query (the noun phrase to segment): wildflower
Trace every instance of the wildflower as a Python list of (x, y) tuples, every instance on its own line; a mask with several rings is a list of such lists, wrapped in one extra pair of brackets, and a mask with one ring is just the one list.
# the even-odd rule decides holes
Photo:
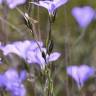
[(26, 40), (24, 41), (17, 41), (11, 44), (8, 44), (4, 46), (3, 46), (1, 43), (0, 48), (5, 56), (11, 53), (13, 53), (19, 56), (24, 59), (26, 59), (26, 52), (29, 48), (29, 47), (33, 50), (39, 46), (36, 44), (38, 43), (39, 45), (40, 47), (41, 46), (42, 48), (43, 44), (44, 43), (37, 41), (37, 43), (33, 40), (33, 41)]
[[(33, 39), (33, 41), (24, 40), (26, 41), (18, 41), (11, 44), (6, 44), (8, 45), (4, 46), (1, 44), (0, 48), (5, 56), (9, 54), (9, 53), (13, 53), (19, 56), (24, 59), (27, 63), (31, 64), (32, 63), (36, 63), (40, 65), (41, 69), (44, 69), (46, 63), (50, 63), (49, 62), (57, 60), (60, 56), (60, 53), (56, 52), (54, 52), (49, 55), (48, 54), (46, 50), (47, 49), (43, 47), (43, 43), (40, 41), (36, 41), (36, 43)], [(45, 55), (45, 59), (42, 55), (42, 53), (43, 51)]]
[[(0, 75), (0, 86), (1, 88), (4, 87), (6, 91), (10, 92), (11, 96), (26, 96), (26, 91), (24, 85), (23, 86), (22, 81), (26, 79), (26, 72), (25, 74), (25, 78), (22, 79), (22, 75), (24, 76), (24, 71), (24, 70), (20, 72), (22, 73), (23, 71), (23, 74), (20, 75), (18, 73), (16, 70), (17, 69), (11, 68), (9, 69), (5, 72), (5, 73)], [(1, 87), (1, 85), (2, 85), (2, 86)]]
[(4, 3), (5, 2), (8, 6), (11, 10), (12, 9), (16, 7), (18, 5), (24, 4), (26, 1), (27, 0), (0, 0), (0, 4)]
[(82, 65), (80, 66), (71, 66), (67, 67), (67, 74), (73, 78), (76, 82), (78, 86), (78, 88), (82, 88), (84, 84), (85, 81), (94, 74), (94, 69), (93, 68), (86, 65)]
[(40, 6), (46, 8), (48, 11), (49, 15), (54, 15), (55, 10), (64, 4), (68, 2), (68, 0), (57, 0), (49, 1), (51, 0), (47, 0), (43, 1), (39, 1), (39, 3), (35, 2), (30, 2), (38, 6)]
[(5, 78), (4, 80), (3, 74), (0, 74), (0, 88), (4, 86)]
[(72, 10), (72, 14), (76, 20), (78, 24), (79, 24), (81, 28), (85, 28), (90, 24), (94, 17), (95, 13), (94, 9), (89, 6), (86, 6), (81, 8), (79, 7), (74, 7)]
[[(29, 64), (32, 63), (36, 63), (40, 65), (41, 69), (44, 69), (47, 63), (48, 64), (50, 62), (55, 61), (60, 57), (60, 53), (58, 52), (54, 52), (49, 55), (46, 53), (46, 48), (41, 48), (41, 51), (38, 47), (37, 49), (33, 51), (29, 50), (28, 49), (27, 56), (27, 61)], [(44, 52), (45, 56), (45, 58), (42, 56), (42, 52)]]

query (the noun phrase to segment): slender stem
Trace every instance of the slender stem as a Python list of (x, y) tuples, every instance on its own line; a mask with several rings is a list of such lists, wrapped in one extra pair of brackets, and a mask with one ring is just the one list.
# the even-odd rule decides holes
[(48, 68), (47, 67), (45, 71), (46, 79), (44, 89), (44, 96), (54, 96), (53, 87), (53, 82), (51, 74), (51, 70)]
[(16, 30), (16, 32), (17, 32), (21, 33), (21, 29), (20, 31), (17, 27), (14, 27), (16, 26), (12, 24), (6, 20), (2, 17), (0, 17), (0, 20), (4, 23), (5, 23), (12, 28)]
[[(38, 39), (41, 40), (41, 35), (40, 28), (40, 24), (38, 23), (38, 27), (37, 25), (38, 29)], [(37, 18), (38, 22), (39, 22), (40, 18), (38, 17), (40, 17), (39, 12), (39, 6), (37, 6)]]
[[(71, 60), (71, 53), (70, 55), (71, 50), (70, 41), (69, 43), (70, 39), (70, 31), (68, 26), (68, 22), (67, 13), (66, 6), (64, 10), (65, 18), (65, 22), (64, 20), (65, 24), (65, 33), (66, 31), (65, 36), (69, 39), (65, 39), (64, 44), (64, 55), (65, 53), (64, 62), (66, 67), (70, 64)], [(67, 96), (70, 96), (69, 85), (68, 80), (68, 76), (67, 73), (65, 77), (66, 83), (66, 92)]]
[[(38, 11), (39, 13), (38, 9), (39, 10), (38, 6), (35, 6), (34, 8), (34, 4), (29, 3), (32, 5), (30, 5), (31, 7), (30, 8), (33, 14), (31, 16), (36, 19), (39, 19), (38, 15), (39, 17), (38, 13), (39, 15)], [(33, 30), (34, 34), (36, 40), (39, 40), (38, 31), (38, 27), (39, 23), (36, 24), (32, 23)], [(35, 2), (34, 0), (32, 1)], [(35, 13), (36, 11), (36, 15)]]
[[(46, 94), (44, 96), (54, 96), (54, 90), (53, 89), (54, 89), (53, 87), (55, 87), (53, 86), (53, 79), (52, 78), (51, 70), (52, 69), (51, 66), (49, 66), (50, 67), (45, 69), (45, 73), (47, 77), (46, 77), (45, 88), (44, 88), (44, 93)], [(46, 47), (48, 49), (48, 46), (51, 40), (52, 40), (52, 22), (50, 21), (50, 18), (49, 18), (49, 26), (48, 26), (49, 30), (48, 31), (47, 39), (46, 39)], [(49, 53), (46, 53), (50, 55), (50, 52)], [(48, 62), (46, 62), (46, 65)], [(45, 60), (46, 61), (46, 60)], [(51, 65), (51, 64), (50, 64)], [(47, 74), (46, 74), (47, 73)]]
[[(34, 37), (37, 41), (38, 40), (37, 33), (36, 35), (36, 30), (34, 20), (33, 21), (33, 22), (30, 21), (32, 25), (32, 29), (31, 27), (30, 32), (32, 33), (33, 39)], [(24, 14), (20, 9), (16, 7), (17, 11), (23, 16), (24, 16)], [(28, 20), (30, 18), (29, 16)]]
[[(4, 22), (3, 21), (3, 20), (1, 20), (2, 24), (2, 31), (4, 32), (5, 36), (5, 40), (8, 41), (8, 25)], [(6, 21), (7, 21), (8, 17), (8, 10), (9, 10), (6, 4), (5, 3), (4, 1), (4, 5), (2, 11), (4, 20)]]
[(32, 2), (32, 0), (29, 0), (28, 5), (27, 7), (28, 9), (28, 15), (31, 16), (31, 13), (34, 9), (34, 5), (33, 5), (30, 3), (29, 2)]
[(50, 22), (50, 18), (49, 20), (49, 29), (46, 41), (46, 48), (47, 48), (49, 43), (52, 38), (51, 39), (52, 35), (51, 37), (52, 33), (51, 35), (52, 31), (51, 33), (52, 29), (52, 23)]
[(86, 29), (82, 29), (81, 32), (81, 34), (77, 39), (73, 45), (75, 45), (75, 46), (79, 44), (80, 42), (81, 41), (82, 41), (86, 33)]
[[(29, 16), (31, 16), (34, 17), (35, 7), (34, 7), (34, 4), (33, 5), (30, 3), (30, 5), (29, 5), (29, 12), (28, 13), (29, 13)], [(34, 29), (32, 30), (36, 40), (38, 40), (38, 34), (37, 34), (37, 30), (36, 29), (38, 29), (36, 28), (36, 24), (35, 23), (32, 23), (32, 28)], [(33, 14), (32, 15), (30, 14), (31, 13), (31, 10)], [(32, 1), (32, 0), (31, 0)], [(34, 1), (34, 0), (33, 1)], [(36, 17), (36, 16), (35, 16)]]

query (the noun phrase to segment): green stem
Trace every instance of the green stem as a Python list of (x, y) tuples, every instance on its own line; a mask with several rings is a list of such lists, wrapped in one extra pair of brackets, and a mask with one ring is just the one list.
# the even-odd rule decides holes
[[(1, 27), (2, 25), (2, 30), (5, 36), (5, 40), (7, 40), (5, 42), (9, 41), (8, 40), (8, 32), (9, 34), (8, 29), (8, 25), (4, 22), (3, 21), (3, 20), (1, 20), (2, 24)], [(8, 17), (8, 11), (9, 11), (7, 6), (5, 1), (4, 4), (2, 11), (4, 20), (6, 21), (7, 21)]]
[[(68, 16), (67, 12), (68, 12), (65, 6), (64, 10), (65, 24), (65, 32), (67, 32), (63, 35), (65, 35), (64, 38), (65, 38), (64, 43), (64, 54), (65, 58), (64, 56), (64, 63), (66, 68), (69, 64), (70, 66), (71, 60), (71, 53), (70, 55), (71, 50), (70, 37), (70, 29), (68, 21), (69, 23), (68, 18), (67, 14)], [(70, 92), (68, 79), (68, 75), (66, 73), (65, 77), (66, 85), (66, 90), (65, 88), (66, 92), (66, 96), (70, 96)], [(66, 35), (66, 39), (65, 37)], [(68, 39), (67, 40), (67, 38), (68, 38)]]
[(33, 19), (32, 23), (31, 21), (28, 22), (30, 22), (32, 27), (30, 32), (32, 33), (33, 39), (34, 37), (37, 41), (38, 40), (38, 36), (37, 32), (36, 28), (37, 30), (36, 25), (34, 22), (35, 20), (32, 18), (36, 17), (35, 13), (33, 12), (36, 12), (34, 5), (34, 4), (29, 3), (30, 2), (35, 1), (33, 0), (29, 0), (29, 1), (28, 4), (27, 9), (29, 10), (27, 12), (29, 17), (34, 17), (29, 19)]
[(51, 70), (47, 68), (45, 71), (46, 79), (44, 89), (44, 96), (54, 96), (53, 86), (53, 82), (51, 74)]
[[(51, 39), (51, 34), (52, 28), (52, 24), (53, 23), (49, 22), (49, 30), (46, 42), (46, 48), (47, 48), (49, 43)], [(50, 21), (50, 20), (49, 19), (49, 21)]]
[(86, 33), (86, 29), (82, 29), (81, 32), (80, 36), (78, 37), (73, 45), (77, 45), (81, 42), (79, 41), (82, 41)]

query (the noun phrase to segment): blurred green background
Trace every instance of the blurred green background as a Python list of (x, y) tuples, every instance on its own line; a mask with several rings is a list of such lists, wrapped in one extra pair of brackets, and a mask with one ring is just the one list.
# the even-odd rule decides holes
[[(79, 37), (82, 33), (83, 31), (79, 26), (74, 18), (71, 13), (72, 8), (76, 6), (91, 6), (95, 11), (96, 9), (96, 1), (94, 0), (68, 0), (70, 1), (66, 4), (62, 6), (57, 10), (55, 22), (52, 27), (52, 37), (54, 41), (54, 51), (57, 51), (62, 53), (61, 57), (53, 64), (54, 68), (53, 72), (54, 88), (55, 96), (80, 96), (77, 86), (73, 79), (68, 77), (66, 74), (66, 67), (70, 65), (77, 65), (86, 64), (91, 66), (95, 68), (96, 66), (96, 20), (93, 20), (89, 26), (87, 27), (86, 32), (83, 38), (75, 45), (74, 44)], [(0, 6), (0, 40), (3, 44), (10, 43), (16, 41), (30, 39), (30, 40), (35, 38), (32, 37), (32, 33), (29, 30), (24, 23), (23, 18), (23, 17), (17, 9), (9, 10), (11, 9), (6, 8), (6, 6)], [(47, 36), (48, 28), (48, 13), (46, 9), (40, 7), (40, 8), (28, 3), (29, 1), (26, 4), (18, 7), (23, 13), (27, 12), (28, 14), (28, 10), (29, 6), (31, 6), (30, 17), (31, 18), (38, 21), (39, 22), (35, 24), (36, 28), (36, 32), (38, 39), (43, 41), (44, 43)], [(85, 93), (85, 96), (96, 96), (96, 83), (95, 78), (90, 78), (85, 84), (84, 88), (82, 89)], [(14, 55), (7, 57), (8, 61), (9, 64), (10, 62), (10, 66), (20, 63), (22, 63), (22, 60), (16, 56), (12, 56)], [(36, 92), (36, 96), (42, 96), (40, 92), (42, 92), (41, 89), (39, 81), (40, 81), (40, 77), (39, 79), (37, 75), (36, 78), (37, 81), (35, 90)], [(35, 86), (29, 83), (31, 82), (26, 82), (28, 83), (25, 83), (27, 87), (29, 95), (27, 96), (35, 96), (33, 91), (34, 87)], [(1, 65), (1, 69), (5, 69), (4, 70), (9, 67), (9, 65)], [(35, 74), (40, 74), (39, 73), (39, 71), (38, 70)]]

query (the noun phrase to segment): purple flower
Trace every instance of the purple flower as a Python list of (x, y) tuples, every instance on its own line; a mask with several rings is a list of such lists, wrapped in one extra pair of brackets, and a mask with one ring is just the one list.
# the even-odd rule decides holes
[(83, 65), (79, 66), (71, 66), (67, 67), (67, 74), (73, 78), (76, 82), (78, 86), (78, 88), (79, 88), (83, 87), (84, 83), (87, 79), (93, 75), (94, 75), (94, 69), (93, 68), (88, 66), (89, 65)]
[[(46, 49), (45, 48), (41, 48), (41, 51), (38, 47), (36, 50), (32, 51), (33, 50), (28, 50), (27, 55), (26, 53), (27, 57), (27, 62), (30, 63), (36, 63), (40, 65), (41, 69), (44, 69), (46, 64), (48, 64), (50, 62), (55, 61), (60, 57), (60, 53), (58, 52), (54, 52), (49, 55), (46, 53)], [(42, 52), (44, 52), (46, 56), (46, 60), (44, 60), (44, 58), (42, 56)]]
[(80, 26), (81, 28), (85, 28), (90, 24), (94, 17), (95, 13), (94, 9), (89, 6), (86, 6), (81, 8), (79, 7), (74, 7), (72, 10), (72, 14)]
[(31, 42), (26, 40), (26, 41), (23, 42), (19, 41), (15, 42), (11, 44), (7, 44), (6, 46), (1, 45), (0, 48), (3, 52), (3, 53), (5, 56), (9, 54), (10, 53), (14, 53), (19, 56), (23, 58), (25, 58), (26, 50), (31, 43)]
[[(25, 40), (25, 41), (17, 41), (11, 44), (8, 44), (5, 46), (2, 45), (1, 43), (0, 48), (3, 51), (3, 54), (6, 56), (7, 55), (11, 53), (13, 53), (21, 57), (21, 58), (26, 59), (26, 52), (27, 52), (27, 50), (29, 50), (29, 47), (31, 50), (34, 50), (35, 49), (38, 48), (38, 44), (39, 44), (40, 47), (42, 47), (43, 46), (43, 43), (39, 41), (37, 41), (37, 43), (34, 40), (33, 41)], [(38, 44), (37, 43), (38, 43)]]
[[(7, 70), (4, 74), (0, 74), (0, 87), (3, 88), (4, 87), (6, 91), (10, 92), (11, 96), (26, 96), (26, 91), (24, 85), (23, 86), (22, 81), (25, 80), (26, 78), (26, 71), (22, 70), (20, 73), (20, 76), (18, 73), (16, 70), (17, 69), (11, 68)], [(23, 80), (22, 79), (22, 78), (23, 75)], [(24, 77), (25, 75), (25, 79)]]
[(27, 72), (24, 70), (23, 69), (20, 73), (20, 77), (21, 81), (25, 80), (27, 77)]
[[(3, 53), (5, 56), (9, 54), (9, 53), (13, 53), (19, 56), (24, 59), (24, 60), (30, 64), (31, 63), (35, 63), (39, 64), (42, 69), (44, 69), (46, 63), (48, 63), (56, 60), (60, 57), (60, 53), (56, 52), (50, 54), (50, 57), (46, 52), (46, 48), (43, 47), (43, 43), (40, 41), (35, 42), (37, 41), (30, 41), (26, 40), (22, 42), (20, 41), (15, 42), (11, 44), (6, 44), (8, 45), (4, 46), (1, 44), (0, 48), (3, 52)], [(44, 58), (42, 56), (42, 52), (43, 50), (46, 56), (46, 60), (44, 60)]]
[[(4, 86), (8, 92), (9, 91), (11, 95), (11, 96), (26, 96), (26, 91), (24, 85), (22, 84), (22, 79), (21, 79), (22, 77), (20, 77), (21, 75), (18, 74), (18, 72), (16, 71), (16, 69), (13, 68), (11, 68), (5, 72), (3, 76), (5, 82), (4, 82)], [(24, 76), (24, 73), (23, 73), (23, 76)], [(23, 71), (24, 72), (24, 71)], [(26, 79), (26, 78), (25, 79)]]
[(39, 1), (39, 3), (35, 2), (30, 2), (32, 3), (38, 6), (39, 6), (43, 7), (47, 9), (50, 15), (53, 15), (55, 10), (64, 4), (68, 2), (68, 0), (57, 0), (49, 1), (51, 0), (47, 0), (45, 1)]
[(16, 7), (18, 5), (24, 4), (26, 1), (27, 0), (7, 0), (3, 1), (5, 0), (0, 0), (0, 4), (4, 3), (2, 2), (6, 2), (6, 3), (10, 9), (12, 9)]
[(4, 86), (5, 80), (4, 76), (2, 75), (4, 74), (0, 74), (0, 88)]

